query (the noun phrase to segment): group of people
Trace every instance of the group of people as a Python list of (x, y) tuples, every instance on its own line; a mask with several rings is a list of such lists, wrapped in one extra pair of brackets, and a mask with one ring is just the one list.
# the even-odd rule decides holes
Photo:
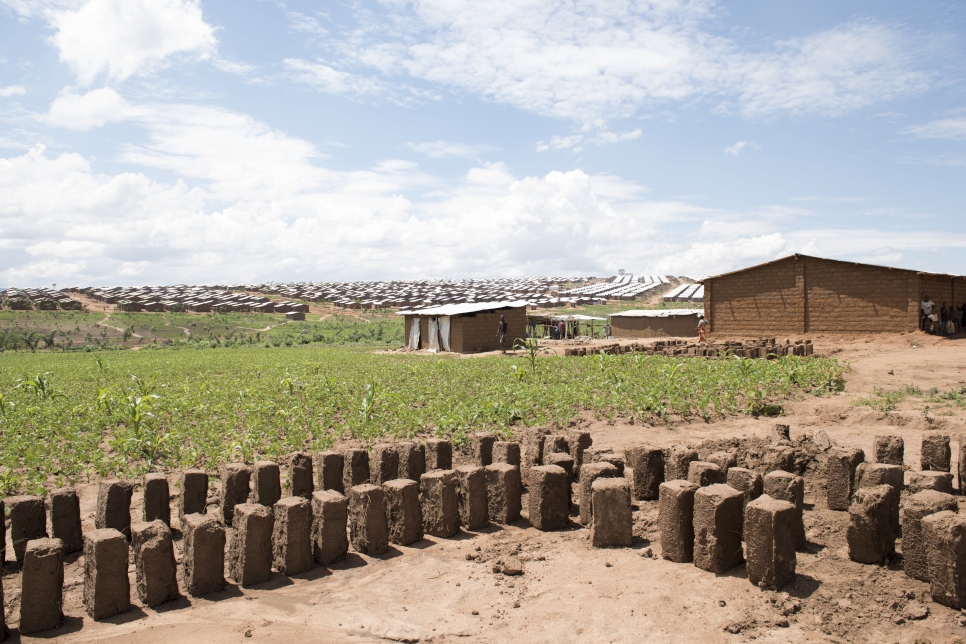
[(941, 307), (937, 309), (936, 305), (926, 293), (920, 303), (920, 330), (936, 335), (952, 335), (963, 330), (963, 325), (966, 320), (966, 301), (957, 309), (956, 305), (943, 302)]

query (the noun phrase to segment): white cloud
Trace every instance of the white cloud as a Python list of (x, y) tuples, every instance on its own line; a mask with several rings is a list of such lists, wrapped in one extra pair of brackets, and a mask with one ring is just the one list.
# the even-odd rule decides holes
[(54, 31), (52, 41), (59, 50), (61, 60), (71, 66), (82, 84), (91, 84), (101, 74), (111, 80), (121, 81), (141, 72), (154, 70), (162, 66), (174, 55), (183, 54), (199, 59), (208, 59), (216, 49), (213, 27), (204, 21), (199, 0), (88, 0), (78, 8), (48, 10), (49, 19)]
[(78, 130), (88, 130), (108, 123), (121, 121), (131, 114), (131, 106), (112, 88), (99, 88), (80, 95), (67, 91), (58, 96), (51, 105), (46, 118), (47, 122), (55, 126)]
[(738, 141), (732, 145), (724, 148), (724, 152), (736, 158), (745, 148), (756, 149), (759, 147), (756, 143), (749, 141)]
[(957, 118), (953, 118), (934, 120), (927, 123), (906, 128), (904, 132), (912, 134), (920, 138), (943, 139), (961, 140), (966, 138), (966, 117), (961, 117)]
[(21, 85), (13, 85), (15, 86), (0, 87), (0, 98), (6, 98), (18, 95), (22, 95), (26, 94), (26, 88)]
[(437, 141), (418, 143), (408, 143), (408, 148), (432, 158), (460, 157), (473, 158), (489, 152), (493, 152), (499, 149), (493, 146), (482, 144), (476, 144), (476, 145), (439, 140)]
[(380, 94), (386, 91), (385, 84), (375, 79), (337, 70), (321, 62), (311, 62), (300, 59), (288, 58), (284, 60), (285, 67), (289, 70), (296, 81), (309, 85), (325, 93), (340, 95), (344, 94), (355, 95)]

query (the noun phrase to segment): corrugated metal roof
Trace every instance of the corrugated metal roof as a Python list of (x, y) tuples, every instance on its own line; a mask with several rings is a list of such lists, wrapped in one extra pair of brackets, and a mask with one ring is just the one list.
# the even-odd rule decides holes
[(528, 302), (523, 300), (517, 301), (486, 302), (474, 303), (453, 304), (409, 310), (401, 310), (396, 313), (401, 315), (449, 316), (508, 308), (519, 308), (528, 306)]
[(654, 310), (633, 310), (616, 313), (611, 314), (611, 317), (670, 317), (694, 315), (695, 316), (704, 314), (703, 310), (697, 309), (656, 309)]

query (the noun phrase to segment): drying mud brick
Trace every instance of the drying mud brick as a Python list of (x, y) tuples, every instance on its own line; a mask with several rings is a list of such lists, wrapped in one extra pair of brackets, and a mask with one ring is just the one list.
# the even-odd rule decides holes
[(493, 456), (493, 463), (504, 463), (519, 467), (521, 463), (521, 447), (519, 443), (507, 441), (496, 441), (493, 445), (492, 458)]
[(765, 473), (778, 470), (793, 472), (796, 470), (795, 459), (796, 461), (796, 452), (793, 447), (785, 445), (773, 445), (767, 449), (762, 461), (762, 466)]
[(763, 480), (763, 493), (774, 499), (788, 502), (795, 506), (797, 518), (794, 531), (795, 543), (798, 549), (805, 548), (807, 541), (804, 526), (804, 479), (784, 471), (774, 471), (767, 474)]
[(131, 523), (130, 508), (134, 487), (130, 482), (113, 479), (99, 482), (95, 518), (95, 528), (100, 529), (115, 529), (122, 533), (126, 539), (130, 541), (130, 527)]
[(927, 433), (922, 436), (921, 451), (921, 471), (937, 471), (950, 472), (950, 467), (951, 452), (950, 445), (950, 439), (949, 435), (940, 433)]
[(58, 539), (63, 543), (63, 555), (83, 550), (83, 537), (80, 510), (79, 498), (74, 488), (61, 488), (51, 491), (48, 502), (49, 506), (49, 529), (51, 538)]
[(95, 529), (85, 535), (84, 552), (84, 588), (83, 599), (86, 611), (93, 620), (102, 620), (126, 612), (131, 608), (130, 599), (130, 585), (128, 575), (129, 547), (125, 536), (115, 529)]
[(458, 486), (457, 486), (460, 519), (462, 526), (468, 530), (480, 530), (488, 524), (487, 482), (484, 468), (477, 466), (462, 466), (455, 469)]
[(208, 490), (208, 476), (205, 471), (198, 469), (189, 469), (182, 472), (180, 484), (181, 491), (178, 503), (178, 515), (184, 531), (185, 516), (191, 514), (206, 514)]
[(484, 468), (487, 486), (488, 517), (489, 521), (500, 524), (509, 524), (517, 522), (520, 518), (522, 489), (521, 473), (519, 467), (506, 463), (495, 463)]
[(687, 480), (701, 487), (716, 484), (722, 484), (726, 482), (726, 477), (723, 471), (714, 463), (698, 461), (692, 461), (689, 465), (689, 470)]
[(559, 434), (552, 435), (548, 435), (544, 440), (543, 457), (543, 464), (546, 465), (546, 461), (549, 454), (558, 453), (565, 453), (569, 455), (569, 444), (566, 436)]
[(273, 548), (273, 564), (275, 569), (284, 575), (291, 576), (309, 571), (313, 566), (313, 558), (311, 532), (313, 521), (311, 502), (300, 496), (292, 496), (280, 500), (274, 505)]
[(272, 508), (256, 503), (236, 504), (233, 522), (234, 530), (230, 541), (228, 557), (229, 573), (232, 579), (242, 587), (248, 587), (267, 582), (271, 575), (273, 549), (272, 542), (274, 518)]
[(827, 505), (829, 510), (845, 511), (849, 509), (854, 491), (857, 485), (856, 476), (857, 468), (864, 460), (864, 452), (857, 448), (834, 448), (829, 451), (826, 470), (827, 478)]
[(10, 536), (17, 563), (22, 565), (28, 541), (47, 537), (46, 522), (46, 514), (44, 498), (40, 496), (23, 496), (8, 497), (6, 501), (10, 522)]
[(908, 491), (913, 494), (924, 490), (933, 490), (949, 494), (953, 494), (953, 474), (948, 472), (942, 472), (927, 471), (923, 472), (910, 472), (908, 487)]
[(64, 573), (63, 560), (63, 544), (60, 539), (43, 539), (31, 540), (27, 545), (23, 565), (20, 604), (20, 622), (19, 629), (21, 634), (30, 634), (53, 629), (59, 626), (63, 618), (62, 605)]
[(385, 495), (381, 487), (367, 484), (352, 487), (349, 491), (348, 506), (349, 528), (349, 538), (353, 549), (362, 554), (373, 556), (385, 553), (388, 548), (388, 531)]
[(716, 573), (722, 573), (741, 564), (743, 560), (741, 537), (743, 518), (743, 494), (723, 483), (697, 488), (694, 494), (694, 514), (693, 518), (694, 540), (693, 565), (703, 570)]
[(923, 582), (929, 582), (928, 561), (927, 551), (922, 529), (922, 520), (929, 515), (945, 511), (957, 512), (958, 508), (956, 498), (950, 494), (929, 490), (924, 490), (911, 495), (907, 498), (901, 509), (902, 543), (903, 566), (906, 575)]
[(706, 461), (714, 464), (718, 466), (726, 476), (731, 467), (737, 467), (737, 455), (733, 452), (719, 451), (709, 455)]
[(418, 483), (420, 476), (426, 471), (425, 456), (425, 449), (424, 445), (411, 442), (402, 442), (396, 444), (396, 448), (399, 460), (398, 467), (398, 477), (412, 480)]
[(893, 528), (897, 534), (900, 528), (899, 517), (899, 502), (904, 480), (903, 472), (900, 466), (873, 463), (871, 464), (863, 464), (858, 467), (856, 473), (856, 488), (872, 487), (883, 484), (889, 485), (892, 490), (892, 506)]
[(872, 487), (864, 487), (856, 490), (849, 509), (850, 521), (846, 534), (850, 559), (859, 563), (870, 564), (881, 564), (894, 552), (896, 535), (892, 517), (894, 489), (885, 484)]
[(424, 533), (435, 536), (446, 538), (454, 536), (458, 532), (460, 521), (459, 512), (458, 485), (455, 472), (451, 470), (436, 470), (425, 473), (421, 478), (420, 487), (421, 507)]
[(693, 526), (693, 516), (694, 496), (697, 486), (685, 480), (674, 480), (661, 484), (659, 499), (659, 524), (662, 558), (678, 563), (687, 563), (693, 560), (694, 535)]
[(419, 495), (419, 483), (409, 479), (397, 479), (383, 484), (387, 510), (388, 538), (390, 543), (401, 545), (408, 545), (423, 539), (422, 516)]
[(268, 461), (259, 461), (254, 464), (252, 491), (252, 502), (271, 508), (281, 497), (280, 469), (276, 463)]
[(472, 441), (472, 448), (475, 465), (482, 467), (492, 464), (493, 460), (493, 447), (496, 441), (496, 436), (487, 432), (478, 432), (473, 434)]
[(588, 526), (592, 520), (592, 486), (594, 481), (599, 478), (615, 478), (619, 476), (617, 469), (613, 464), (606, 462), (586, 463), (581, 470), (579, 484), (579, 520), (582, 525)]
[(170, 509), (169, 486), (166, 477), (159, 473), (150, 473), (143, 476), (143, 497), (142, 518), (144, 522), (149, 522), (160, 520), (170, 527)]
[(754, 585), (759, 585), (776, 590), (794, 580), (797, 560), (794, 546), (796, 525), (799, 521), (798, 512), (793, 504), (764, 495), (747, 504), (745, 511), (744, 527), (746, 562), (746, 568), (749, 581)]
[(898, 436), (888, 435), (880, 435), (874, 437), (874, 445), (873, 449), (875, 462), (879, 463), (902, 466), (904, 458), (904, 442), (902, 438)]
[(291, 495), (310, 500), (315, 487), (314, 485), (313, 462), (311, 455), (303, 452), (298, 452), (290, 455), (288, 461), (288, 486)]
[(557, 466), (550, 465), (531, 468), (529, 496), (529, 520), (532, 526), (542, 531), (556, 530), (566, 527), (569, 521), (570, 501), (570, 477), (563, 469)]
[(425, 444), (426, 450), (426, 471), (441, 470), (452, 470), (452, 444), (450, 440), (436, 439), (428, 439)]
[(344, 455), (340, 452), (330, 450), (319, 453), (319, 458), (318, 483), (321, 490), (333, 490), (343, 494), (344, 490)]
[(789, 425), (783, 424), (776, 424), (772, 426), (770, 438), (771, 443), (778, 445), (791, 445), (790, 434), (790, 429)]
[(132, 526), (132, 548), (134, 555), (136, 574), (136, 586), (139, 599), (145, 606), (154, 607), (179, 598), (177, 578), (177, 569), (171, 533), (169, 526), (159, 519), (151, 522), (137, 523)]
[(313, 555), (317, 564), (326, 566), (342, 559), (346, 556), (348, 549), (347, 526), (348, 517), (347, 500), (345, 496), (333, 490), (324, 490), (313, 493), (312, 500), (312, 508), (313, 520), (311, 536), (312, 541)]
[(958, 436), (958, 445), (959, 449), (958, 460), (958, 483), (960, 494), (966, 494), (966, 486), (963, 485), (966, 483), (966, 434)]
[(355, 486), (367, 484), (370, 482), (370, 472), (369, 453), (364, 449), (348, 449), (344, 452), (343, 483), (344, 490), (348, 490)]
[(617, 547), (630, 547), (633, 538), (632, 527), (631, 487), (624, 478), (599, 478), (592, 483), (593, 514), (591, 524), (591, 543), (594, 548)]
[(665, 472), (664, 477), (665, 481), (682, 480), (687, 480), (690, 463), (699, 460), (699, 456), (697, 451), (692, 449), (679, 447), (672, 449), (665, 453)]
[(596, 458), (594, 462), (603, 463), (610, 463), (618, 470), (618, 476), (623, 477), (625, 465), (624, 459), (620, 456), (611, 452), (599, 454)]
[(537, 428), (533, 428), (526, 431), (524, 435), (524, 450), (522, 467), (524, 480), (529, 484), (528, 478), (530, 469), (537, 466), (541, 465), (543, 461), (544, 445), (547, 435), (547, 430)]
[(375, 485), (381, 485), (389, 481), (399, 478), (399, 458), (398, 453), (394, 445), (390, 444), (378, 444), (374, 446), (370, 466), (371, 482)]
[(926, 516), (922, 521), (922, 528), (927, 556), (931, 598), (936, 602), (955, 609), (966, 608), (966, 518), (951, 511), (944, 511)]
[(554, 465), (560, 467), (566, 471), (570, 479), (574, 480), (575, 469), (573, 457), (566, 453), (562, 452), (557, 452), (546, 456), (544, 460), (546, 465)]
[(728, 471), (726, 478), (727, 484), (743, 494), (745, 508), (749, 502), (759, 498), (763, 492), (763, 480), (760, 474), (750, 469), (736, 467), (732, 467)]
[(248, 465), (240, 463), (227, 464), (220, 468), (221, 487), (220, 504), (221, 512), (225, 525), (232, 526), (234, 515), (234, 509), (237, 505), (247, 503), (250, 492), (251, 474), (251, 469)]
[(579, 474), (579, 471), (583, 464), (585, 451), (592, 446), (593, 442), (592, 438), (589, 432), (577, 430), (571, 430), (568, 435), (568, 442), (570, 453), (574, 460), (575, 473)]
[(186, 514), (181, 528), (184, 536), (182, 561), (185, 587), (189, 595), (197, 597), (221, 591), (224, 587), (226, 534), (224, 526), (213, 516), (197, 513)]
[(660, 491), (660, 484), (664, 482), (664, 457), (661, 449), (644, 445), (639, 445), (626, 449), (625, 454), (625, 462), (632, 470), (632, 487), (633, 497), (638, 500), (658, 500)]

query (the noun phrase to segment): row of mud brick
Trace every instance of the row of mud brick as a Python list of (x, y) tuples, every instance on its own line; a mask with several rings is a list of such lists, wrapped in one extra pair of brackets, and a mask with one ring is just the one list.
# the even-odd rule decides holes
[[(904, 472), (904, 440), (897, 436), (876, 436), (873, 445), (873, 462), (865, 463), (865, 452), (858, 448), (833, 448), (829, 453), (827, 468), (827, 505), (830, 510), (848, 511), (850, 516), (847, 538), (850, 559), (863, 564), (882, 564), (895, 555), (896, 536), (902, 536), (902, 561), (905, 573), (910, 577), (930, 584), (931, 597), (938, 603), (957, 609), (966, 608), (966, 516), (959, 515), (953, 484), (954, 475), (950, 472), (951, 452), (950, 436), (942, 433), (926, 433), (922, 439), (920, 449), (921, 471), (911, 473), (906, 487)], [(966, 435), (959, 437), (959, 490), (962, 494), (966, 479)]]
[(772, 359), (787, 356), (813, 356), (815, 347), (810, 340), (786, 340), (784, 344), (772, 340), (732, 341), (715, 344), (701, 344), (679, 340), (658, 341), (652, 344), (635, 343), (622, 345), (618, 344), (598, 347), (585, 347), (565, 348), (564, 356), (581, 356), (592, 355), (602, 352), (606, 354), (639, 353), (644, 355), (675, 356), (720, 357), (732, 355), (747, 358)]

